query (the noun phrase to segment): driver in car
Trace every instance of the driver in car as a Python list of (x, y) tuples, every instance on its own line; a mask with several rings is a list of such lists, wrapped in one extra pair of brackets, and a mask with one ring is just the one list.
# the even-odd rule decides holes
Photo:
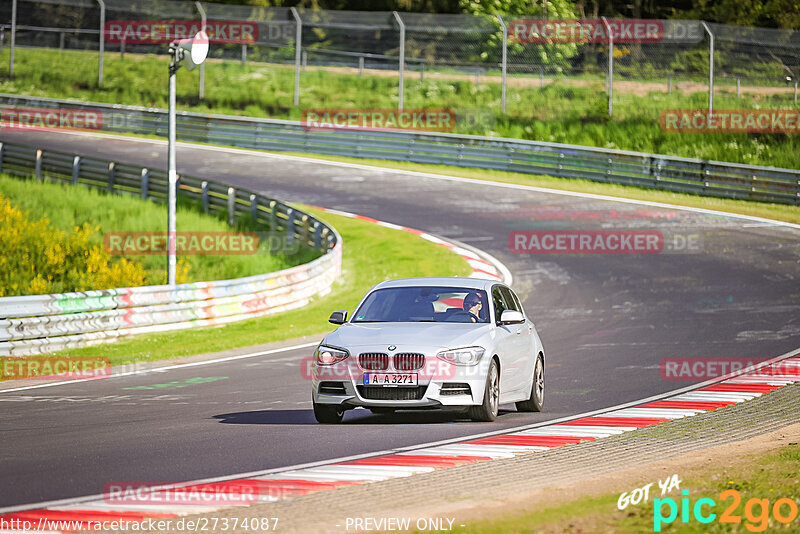
[(463, 300), (463, 310), (470, 314), (470, 318), (472, 322), (476, 323), (481, 321), (480, 316), (480, 312), (482, 308), (482, 301), (477, 293), (468, 293)]

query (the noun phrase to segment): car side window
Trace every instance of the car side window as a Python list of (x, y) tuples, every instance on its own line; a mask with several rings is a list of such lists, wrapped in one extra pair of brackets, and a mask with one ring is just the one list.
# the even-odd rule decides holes
[(507, 308), (524, 313), (519, 301), (514, 293), (509, 289), (505, 287), (501, 287), (501, 292), (504, 298), (504, 300), (507, 304)]
[(506, 309), (508, 309), (506, 304), (504, 301), (500, 286), (495, 286), (492, 290), (492, 295), (495, 312), (495, 320), (499, 321), (502, 315), (502, 312)]

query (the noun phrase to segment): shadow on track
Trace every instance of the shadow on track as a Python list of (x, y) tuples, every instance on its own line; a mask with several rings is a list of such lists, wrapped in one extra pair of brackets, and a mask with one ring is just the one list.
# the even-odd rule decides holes
[[(464, 413), (449, 411), (399, 411), (392, 414), (372, 414), (369, 410), (363, 409), (347, 410), (342, 425), (350, 425), (449, 424), (458, 423), (477, 424), (471, 422)], [(260, 425), (317, 425), (312, 410), (304, 409), (294, 410), (266, 410), (228, 413), (213, 416), (214, 419), (218, 419), (220, 423), (231, 424)], [(508, 413), (516, 413), (514, 410), (500, 410), (500, 417)]]

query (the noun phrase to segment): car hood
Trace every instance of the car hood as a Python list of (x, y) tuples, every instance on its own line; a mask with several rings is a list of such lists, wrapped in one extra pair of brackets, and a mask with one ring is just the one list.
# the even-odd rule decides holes
[(330, 334), (325, 338), (324, 343), (344, 348), (364, 346), (396, 345), (400, 347), (408, 345), (429, 347), (430, 350), (436, 349), (455, 348), (473, 345), (482, 337), (491, 332), (491, 324), (457, 323), (372, 323), (360, 324), (346, 323)]

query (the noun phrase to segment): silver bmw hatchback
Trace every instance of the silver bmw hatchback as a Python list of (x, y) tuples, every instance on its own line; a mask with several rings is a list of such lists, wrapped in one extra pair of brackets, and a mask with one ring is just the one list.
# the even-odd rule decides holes
[(430, 409), (449, 409), (465, 412), (475, 421), (492, 421), (497, 417), (499, 405), (514, 402), (518, 411), (542, 411), (544, 401), (545, 353), (534, 323), (527, 318), (516, 294), (506, 284), (482, 279), (441, 277), (400, 279), (378, 283), (364, 296), (349, 321), (346, 309), (332, 312), (329, 321), (340, 326), (325, 337), (315, 351), (311, 376), (314, 413), (318, 423), (340, 423), (346, 410), (361, 407), (376, 413), (391, 413), (397, 410)]

